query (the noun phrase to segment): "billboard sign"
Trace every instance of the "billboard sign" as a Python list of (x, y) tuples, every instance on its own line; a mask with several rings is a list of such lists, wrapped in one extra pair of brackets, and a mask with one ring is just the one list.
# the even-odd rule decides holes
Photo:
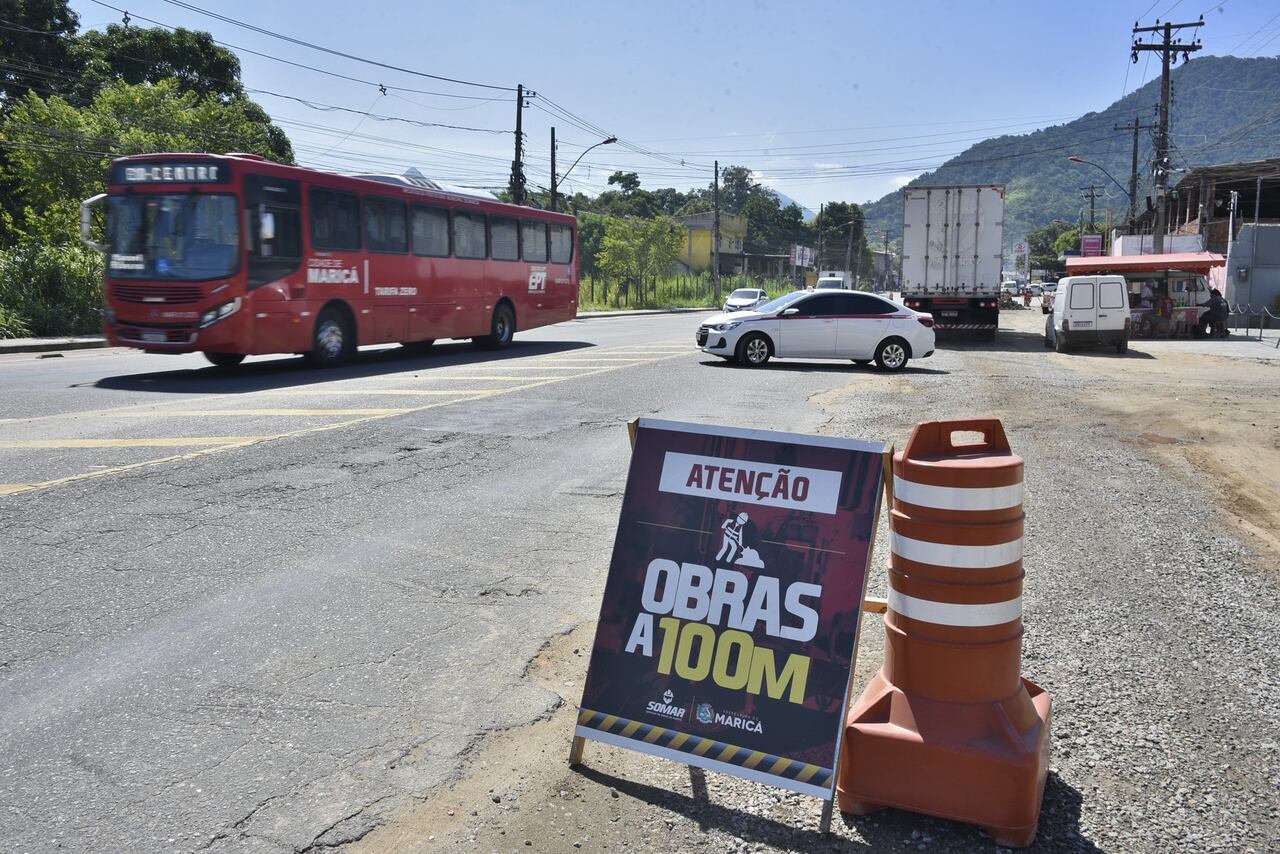
[(884, 446), (880, 443), (640, 419), (629, 474), (575, 735), (825, 798), (831, 798), (854, 651), (883, 482)]
[(1102, 235), (1098, 234), (1083, 234), (1080, 239), (1081, 241), (1081, 255), (1085, 257), (1094, 257), (1102, 255)]

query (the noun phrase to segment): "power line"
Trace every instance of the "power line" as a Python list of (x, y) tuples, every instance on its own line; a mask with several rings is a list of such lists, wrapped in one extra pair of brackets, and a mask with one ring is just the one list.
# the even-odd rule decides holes
[(376, 121), (389, 122), (398, 122), (421, 127), (431, 127), (491, 134), (509, 134), (513, 132), (501, 129), (480, 128), (422, 121), (395, 116), (376, 115), (368, 111), (310, 101), (305, 99), (272, 91), (246, 87), (245, 91), (254, 94), (261, 94), (297, 102), (312, 109), (325, 112), (343, 112), (357, 114)]
[[(172, 5), (287, 42), (321, 52), (382, 68), (425, 78), (462, 85), (504, 91), (514, 91), (513, 87), (499, 86), (432, 74), (389, 64), (352, 54), (347, 53), (266, 29), (222, 14), (209, 11), (181, 0), (164, 0)], [(97, 3), (127, 14), (125, 10), (116, 8), (99, 0), (93, 0)]]

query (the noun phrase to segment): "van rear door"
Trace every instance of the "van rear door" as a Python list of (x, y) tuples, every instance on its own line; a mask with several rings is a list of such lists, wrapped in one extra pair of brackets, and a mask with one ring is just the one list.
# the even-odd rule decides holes
[(1124, 279), (1117, 277), (1099, 279), (1097, 298), (1097, 326), (1099, 332), (1107, 331), (1111, 332), (1124, 330), (1124, 321), (1128, 316), (1127, 298)]
[(1088, 340), (1097, 330), (1097, 319), (1096, 278), (1090, 277), (1071, 281), (1069, 288), (1064, 316), (1068, 322), (1067, 329), (1070, 340)]

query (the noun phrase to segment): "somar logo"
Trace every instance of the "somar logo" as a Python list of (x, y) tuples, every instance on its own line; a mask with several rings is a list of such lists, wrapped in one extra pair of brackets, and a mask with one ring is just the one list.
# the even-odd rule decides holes
[(671, 690), (667, 689), (662, 696), (661, 702), (651, 701), (646, 706), (646, 711), (652, 714), (678, 721), (683, 721), (688, 709), (675, 705), (675, 696)]

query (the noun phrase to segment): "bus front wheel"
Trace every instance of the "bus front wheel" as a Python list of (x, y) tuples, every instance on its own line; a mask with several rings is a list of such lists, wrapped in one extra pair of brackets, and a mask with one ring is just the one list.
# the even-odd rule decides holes
[(354, 348), (353, 336), (346, 318), (337, 310), (327, 309), (322, 312), (317, 320), (313, 335), (312, 348), (305, 356), (309, 366), (320, 368), (328, 368), (340, 365), (347, 359)]
[(512, 341), (515, 331), (515, 316), (509, 305), (502, 303), (495, 308), (491, 323), (491, 331), (489, 335), (478, 337), (474, 339), (477, 346), (483, 349), (497, 350), (507, 347)]

